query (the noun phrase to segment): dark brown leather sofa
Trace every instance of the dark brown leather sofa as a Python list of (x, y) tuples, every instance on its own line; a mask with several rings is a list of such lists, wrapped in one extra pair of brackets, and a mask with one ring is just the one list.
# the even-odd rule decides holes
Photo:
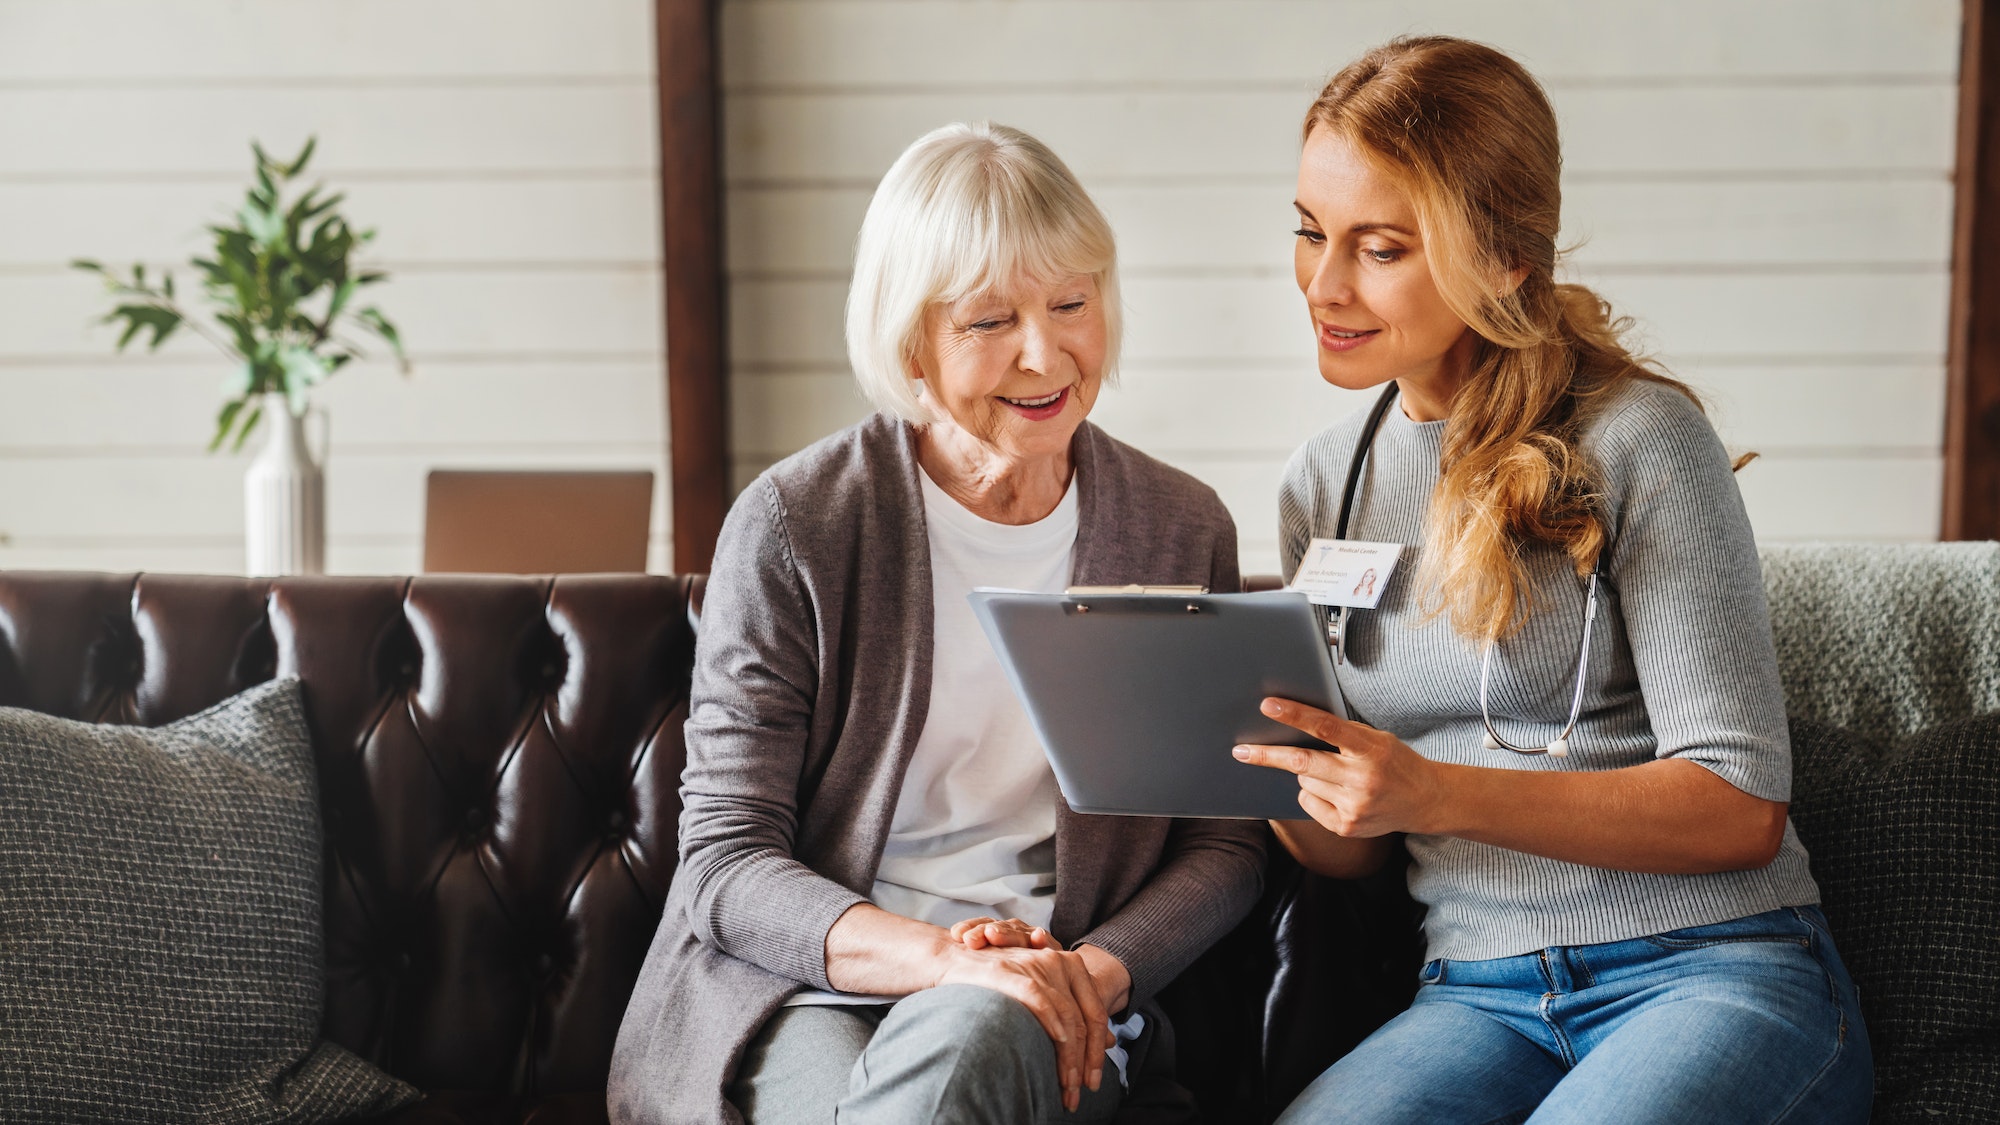
[[(186, 716), (278, 674), (302, 679), (319, 762), (326, 854), (327, 1036), (430, 1093), (396, 1122), (599, 1122), (613, 1039), (675, 870), (682, 732), (701, 591), (700, 577), (624, 576), (259, 579), (0, 571), (0, 704), (92, 721), (154, 725)], [(1325, 1065), (1404, 1004), (1414, 987), (1415, 927), (1396, 872), (1361, 886), (1308, 879), (1279, 859), (1262, 906), (1164, 997), (1178, 1029), (1182, 1076), (1213, 1120), (1263, 1122)]]

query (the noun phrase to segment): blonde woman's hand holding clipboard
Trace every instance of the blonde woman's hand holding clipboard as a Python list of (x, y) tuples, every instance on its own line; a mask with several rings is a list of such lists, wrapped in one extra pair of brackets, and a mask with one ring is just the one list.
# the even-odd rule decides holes
[(1439, 762), (1424, 758), (1391, 734), (1293, 701), (1266, 698), (1262, 713), (1339, 748), (1339, 753), (1272, 745), (1236, 746), (1237, 760), (1297, 775), (1300, 806), (1313, 822), (1272, 821), (1274, 829), (1310, 870), (1348, 879), (1375, 871), (1389, 851), (1386, 836), (1398, 832), (1446, 836), (1575, 863), (1632, 871), (1683, 874), (1758, 868), (1770, 863), (1786, 824), (1786, 804), (1751, 796), (1695, 761), (1672, 757), (1607, 771), (1507, 769)]
[(1312, 856), (1308, 866), (1322, 874), (1352, 879), (1377, 870), (1390, 852), (1390, 837), (1396, 833), (1436, 831), (1436, 815), (1443, 802), (1442, 767), (1415, 752), (1394, 735), (1295, 701), (1267, 698), (1260, 707), (1264, 714), (1338, 748), (1338, 753), (1293, 746), (1239, 745), (1231, 751), (1239, 761), (1292, 773), (1299, 779), (1299, 805), (1313, 820), (1271, 822), (1279, 836)]

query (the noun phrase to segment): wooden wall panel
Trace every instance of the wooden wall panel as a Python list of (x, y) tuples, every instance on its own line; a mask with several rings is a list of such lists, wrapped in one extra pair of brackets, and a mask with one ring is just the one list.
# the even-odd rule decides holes
[[(1565, 189), (1565, 241), (1599, 266), (1662, 269), (1702, 268), (1768, 272), (1827, 267), (1936, 271), (1948, 253), (1952, 184), (1932, 173), (1886, 178), (1767, 182), (1679, 182), (1572, 180)], [(1092, 193), (1119, 236), (1123, 271), (1289, 272), (1292, 178), (1274, 175), (1238, 184), (1179, 183), (1111, 184)], [(780, 186), (739, 186), (730, 192), (728, 248), (731, 276), (745, 280), (814, 277), (844, 281), (852, 259), (853, 241), (872, 189), (864, 186)]]
[[(1303, 81), (1293, 90), (1192, 89), (1178, 84), (1147, 90), (1005, 90), (735, 92), (726, 100), (726, 176), (731, 185), (807, 181), (871, 185), (910, 141), (944, 121), (989, 118), (1016, 125), (1041, 137), (1087, 182), (1284, 179), (1295, 174), (1299, 123), (1317, 85)], [(1905, 85), (1674, 85), (1553, 90), (1566, 139), (1565, 168), (1570, 176), (1674, 177), (1698, 170), (1706, 176), (1936, 172), (1951, 162), (1954, 91), (1947, 81)]]
[[(1946, 311), (1945, 270), (1934, 266), (1926, 276), (1900, 273), (1802, 272), (1774, 278), (1717, 271), (1698, 273), (1585, 273), (1586, 278), (1623, 309), (1632, 310), (1653, 348), (1670, 356), (1738, 356), (1742, 357), (1926, 355), (1941, 360)], [(1315, 373), (1313, 344), (1293, 279), (1273, 271), (1265, 275), (1144, 273), (1122, 279), (1127, 319), (1126, 363), (1158, 362), (1226, 368), (1246, 361), (1283, 364)], [(846, 352), (841, 330), (844, 280), (736, 282), (732, 347), (745, 370), (844, 366)], [(1867, 316), (1829, 316), (1829, 311), (1843, 306), (1869, 309)]]
[(654, 165), (649, 82), (629, 81), (615, 84), (557, 85), (382, 83), (253, 89), (165, 86), (157, 88), (11, 85), (0, 91), (0, 145), (14, 178), (48, 180), (249, 176), (251, 139), (258, 139), (275, 155), (294, 152), (310, 134), (320, 137), (319, 172), (344, 183), (374, 178), (461, 178), (479, 176), (535, 176), (648, 172)]
[[(349, 198), (344, 209), (355, 225), (378, 230), (370, 252), (392, 272), (414, 267), (466, 269), (624, 266), (639, 269), (656, 268), (659, 237), (658, 187), (652, 172), (602, 177), (379, 179), (341, 185)], [(70, 276), (63, 263), (76, 256), (171, 265), (209, 247), (203, 222), (225, 214), (241, 198), (247, 170), (190, 180), (121, 180), (76, 182), (0, 181), (0, 272)]]
[(2000, 539), (2000, 8), (1988, 0), (1964, 0), (1965, 27), (1958, 124), (1957, 207), (1954, 230), (1950, 347), (1940, 536), (1947, 539)]
[[(404, 269), (371, 294), (399, 325), (418, 363), (428, 355), (514, 357), (530, 354), (569, 357), (641, 357), (659, 353), (660, 276), (656, 266), (629, 269), (576, 267), (476, 269)], [(0, 366), (51, 358), (94, 362), (110, 357), (117, 332), (94, 322), (107, 304), (99, 282), (73, 271), (0, 275)], [(200, 340), (184, 333), (169, 340), (159, 354), (179, 361), (212, 364), (220, 377), (225, 360)]]
[(706, 572), (730, 497), (728, 439), (727, 296), (724, 290), (718, 88), (714, 0), (655, 0), (659, 75), (658, 108), (666, 313), (670, 439), (672, 467), (674, 566), (682, 572)]
[(1366, 47), (1399, 34), (1449, 33), (1503, 45), (1521, 55), (1549, 82), (1819, 81), (1834, 73), (1869, 82), (1928, 78), (1954, 67), (1958, 12), (1954, 0), (1907, 0), (1888, 4), (1854, 0), (1681, 0), (1673, 4), (1622, 3), (1584, 4), (1560, 0), (1193, 0), (735, 0), (724, 5), (724, 81), (728, 90), (782, 87), (1092, 85), (1145, 90), (1181, 85), (1276, 85), (1320, 78)]
[[(493, 357), (460, 361), (430, 360), (408, 377), (383, 362), (357, 363), (323, 386), (320, 401), (330, 414), (334, 445), (341, 450), (393, 448), (411, 454), (434, 448), (441, 454), (465, 447), (657, 447), (664, 399), (658, 364), (649, 359), (584, 362), (573, 356), (551, 363)], [(221, 368), (199, 355), (182, 364), (98, 360), (0, 367), (0, 455), (63, 450), (80, 457), (107, 450), (177, 451), (198, 458), (212, 429)]]
[(529, 80), (573, 84), (623, 79), (651, 83), (650, 10), (628, 0), (477, 0), (337, 0), (174, 0), (170, 3), (133, 3), (128, 0), (8, 0), (0, 46), (0, 72), (11, 82), (157, 89), (163, 86), (269, 87), (311, 84), (349, 86), (371, 82), (457, 84), (473, 78), (510, 86)]
[[(16, 547), (46, 546), (43, 540), (106, 543), (184, 538), (240, 542), (243, 496), (241, 459), (144, 450), (114, 455), (0, 456), (0, 479), (36, 482), (45, 486), (0, 489), (0, 526), (31, 529), (32, 534), (14, 536)], [(521, 447), (488, 446), (407, 451), (336, 448), (328, 467), (328, 531), (330, 543), (358, 536), (374, 543), (402, 543), (414, 549), (421, 539), (425, 474), (432, 468), (481, 469), (661, 469), (662, 461), (656, 443), (635, 446)], [(655, 489), (655, 520), (664, 518), (666, 506), (663, 490)], [(60, 476), (69, 486), (65, 489), (47, 488), (48, 478)]]

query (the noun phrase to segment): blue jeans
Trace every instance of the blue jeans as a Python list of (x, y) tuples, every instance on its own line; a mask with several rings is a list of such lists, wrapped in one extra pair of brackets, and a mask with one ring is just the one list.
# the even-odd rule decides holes
[(1327, 1122), (1426, 1125), (1600, 1125), (1605, 1122), (1863, 1124), (1869, 1117), (1873, 1077), (1869, 1044), (1852, 985), (1818, 907), (1799, 907), (1619, 942), (1549, 949), (1519, 956), (1473, 961), (1433, 961), (1424, 966), (1414, 1004), (1321, 1075), (1281, 1116), (1278, 1125), (1316, 1125)]

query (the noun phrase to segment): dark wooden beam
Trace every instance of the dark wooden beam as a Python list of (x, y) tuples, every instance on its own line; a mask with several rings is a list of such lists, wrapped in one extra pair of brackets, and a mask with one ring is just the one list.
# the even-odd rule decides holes
[(1949, 340), (1942, 539), (2000, 539), (2000, 16), (1995, 0), (1965, 0), (1955, 179), (1955, 210)]
[(673, 570), (683, 574), (707, 571), (729, 498), (730, 477), (726, 321), (722, 247), (722, 214), (716, 0), (655, 0), (660, 169), (673, 543)]

